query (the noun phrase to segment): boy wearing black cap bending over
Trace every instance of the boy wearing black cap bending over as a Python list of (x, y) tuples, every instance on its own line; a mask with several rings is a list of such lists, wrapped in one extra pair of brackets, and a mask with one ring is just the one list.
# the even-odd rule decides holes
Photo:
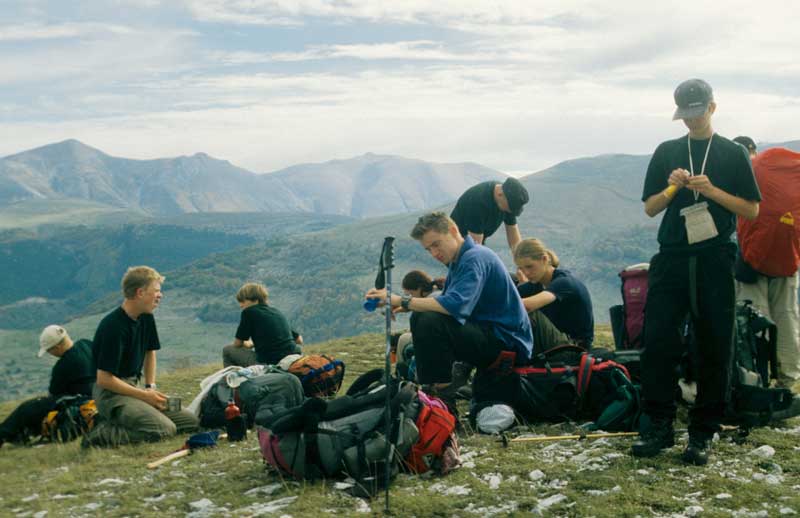
[(697, 397), (689, 416), (689, 441), (682, 457), (685, 462), (697, 465), (707, 464), (711, 438), (718, 429), (729, 395), (734, 336), (735, 298), (733, 271), (736, 247), (730, 238), (736, 227), (736, 215), (753, 220), (758, 214), (760, 195), (746, 150), (736, 143), (714, 133), (710, 122), (716, 108), (710, 85), (701, 79), (691, 79), (680, 84), (673, 94), (678, 107), (672, 120), (681, 119), (689, 130), (688, 135), (661, 143), (653, 154), (647, 171), (642, 198), (647, 216), (653, 217), (666, 209), (658, 231), (659, 251), (651, 260), (645, 318), (644, 349), (641, 368), (645, 418), (640, 437), (632, 446), (633, 456), (650, 457), (674, 445), (675, 389), (677, 382), (676, 368), (682, 353), (679, 329), (687, 313), (691, 314), (697, 338), (696, 363), (700, 371)]
[(495, 181), (488, 181), (475, 185), (464, 192), (458, 200), (450, 216), (457, 225), (462, 237), (470, 235), (477, 244), (485, 244), (487, 239), (498, 229), (501, 223), (505, 224), (508, 244), (512, 252), (517, 243), (521, 242), (521, 236), (516, 219), (522, 212), (524, 206), (529, 200), (528, 192), (516, 178), (507, 178), (503, 184)]

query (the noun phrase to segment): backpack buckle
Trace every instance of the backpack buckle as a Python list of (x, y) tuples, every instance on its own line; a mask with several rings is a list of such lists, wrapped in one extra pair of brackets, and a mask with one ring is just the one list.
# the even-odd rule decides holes
[(516, 357), (516, 352), (512, 351), (504, 351), (499, 354), (492, 364), (489, 365), (487, 369), (492, 371), (496, 371), (501, 375), (508, 375), (512, 373)]

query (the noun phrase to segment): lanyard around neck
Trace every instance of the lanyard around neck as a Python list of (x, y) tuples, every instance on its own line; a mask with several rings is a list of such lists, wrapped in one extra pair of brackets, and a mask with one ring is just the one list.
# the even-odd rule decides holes
[[(709, 138), (707, 146), (699, 175), (704, 175), (708, 156), (714, 134), (713, 132)], [(695, 176), (694, 171), (692, 154), (691, 149), (691, 139), (689, 135), (687, 135), (687, 142), (689, 158), (690, 172), (691, 176)], [(699, 197), (699, 192), (694, 191), (695, 203)]]

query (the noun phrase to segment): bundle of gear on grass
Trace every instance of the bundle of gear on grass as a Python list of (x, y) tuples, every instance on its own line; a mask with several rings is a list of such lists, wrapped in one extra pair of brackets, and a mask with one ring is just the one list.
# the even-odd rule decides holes
[[(344, 396), (326, 401), (318, 398), (301, 398), (298, 386), (294, 389), (301, 403), (293, 405), (272, 404), (269, 394), (261, 400), (255, 421), (263, 457), (268, 464), (282, 473), (297, 479), (311, 480), (330, 477), (352, 477), (356, 482), (355, 491), (363, 495), (373, 495), (388, 484), (400, 470), (419, 473), (431, 470), (445, 475), (459, 464), (454, 417), (443, 402), (424, 393), (415, 384), (391, 378), (388, 387), (384, 382), (384, 370), (377, 369), (366, 373), (355, 381)], [(391, 430), (387, 438), (384, 433), (386, 390), (389, 390)], [(386, 458), (391, 458), (388, 481), (386, 474)]]

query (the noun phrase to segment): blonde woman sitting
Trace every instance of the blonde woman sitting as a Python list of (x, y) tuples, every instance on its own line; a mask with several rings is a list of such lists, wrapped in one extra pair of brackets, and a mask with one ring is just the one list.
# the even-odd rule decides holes
[(590, 295), (584, 284), (567, 270), (559, 268), (560, 263), (557, 255), (537, 239), (525, 239), (514, 248), (514, 261), (521, 273), (527, 278), (527, 282), (520, 284), (518, 288), (526, 310), (529, 314), (533, 328), (535, 352), (541, 352), (561, 343), (572, 342), (589, 350), (594, 338), (594, 325), (592, 304)]

